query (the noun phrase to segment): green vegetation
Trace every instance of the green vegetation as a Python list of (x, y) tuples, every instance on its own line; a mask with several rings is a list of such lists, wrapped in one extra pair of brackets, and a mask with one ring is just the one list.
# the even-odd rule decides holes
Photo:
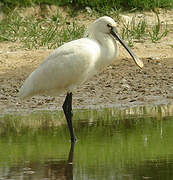
[(87, 6), (99, 11), (106, 8), (107, 9), (117, 8), (126, 9), (146, 9), (148, 10), (154, 8), (159, 8), (157, 7), (164, 8), (169, 8), (173, 7), (173, 1), (171, 0), (129, 0), (131, 1), (125, 0), (98, 0), (91, 0), (93, 1), (87, 0), (1, 0), (5, 5), (6, 6), (10, 7), (21, 6), (30, 6), (34, 4), (38, 4), (43, 3), (58, 5), (69, 6), (74, 6), (78, 8), (83, 8)]
[[(110, 0), (91, 1), (85, 0), (23, 0), (1, 0), (0, 7), (4, 7), (4, 11), (8, 14), (0, 23), (0, 42), (5, 41), (18, 42), (22, 43), (22, 47), (29, 49), (37, 49), (41, 47), (46, 47), (50, 49), (53, 49), (61, 45), (66, 42), (82, 37), (86, 27), (85, 26), (75, 22), (73, 18), (80, 13), (87, 13), (83, 11), (86, 6), (91, 7), (93, 13), (85, 15), (89, 17), (93, 15), (96, 17), (107, 14), (118, 20), (121, 11), (125, 9), (129, 10), (146, 9), (152, 9), (159, 7), (173, 7), (173, 0), (160, 0), (156, 1), (146, 0), (142, 1), (136, 0), (131, 1), (121, 0), (116, 1)], [(127, 41), (130, 46), (133, 46), (134, 39), (141, 40), (148, 39), (152, 41), (152, 42), (156, 42), (162, 38), (167, 35), (168, 31), (167, 26), (160, 23), (159, 17), (156, 13), (157, 18), (157, 22), (150, 27), (144, 19), (138, 22), (133, 18), (131, 24), (124, 24), (121, 33), (122, 37)], [(36, 16), (25, 17), (20, 14), (16, 7), (20, 7), (33, 6), (36, 4), (42, 4), (40, 3), (54, 4), (59, 5), (66, 6), (66, 11), (68, 18), (63, 16), (62, 14), (57, 11), (54, 15), (50, 15), (42, 17), (41, 13)]]
[(36, 49), (42, 46), (45, 46), (49, 48), (53, 48), (57, 47), (61, 45), (65, 42), (81, 37), (84, 31), (84, 26), (78, 26), (74, 23), (71, 23), (67, 24), (65, 19), (63, 20), (58, 14), (48, 18), (41, 18), (35, 19), (37, 18), (31, 17), (25, 18), (14, 12), (14, 13), (8, 15), (5, 19), (0, 22), (0, 41), (10, 41), (15, 42), (13, 41), (23, 42), (25, 48), (31, 49), (32, 48), (36, 48)]
[(152, 42), (155, 42), (161, 39), (161, 38), (166, 36), (168, 32), (168, 30), (166, 26), (164, 30), (161, 34), (160, 30), (161, 32), (161, 25), (160, 20), (158, 14), (156, 14), (157, 16), (157, 24), (152, 27), (151, 31), (149, 31), (149, 35), (151, 38)]
[[(8, 16), (4, 20), (0, 22), (0, 41), (9, 41), (16, 42), (14, 41), (23, 42), (24, 47), (30, 49), (34, 48), (36, 49), (45, 46), (49, 48), (55, 48), (61, 45), (65, 42), (73, 40), (82, 37), (83, 34), (86, 27), (78, 25), (75, 23), (68, 23), (58, 14), (53, 16), (49, 18), (40, 19), (36, 19), (32, 17), (26, 18), (21, 17), (19, 14), (13, 13)], [(144, 19), (143, 19), (137, 23), (134, 17), (131, 24), (124, 24), (121, 34), (123, 39), (127, 40), (130, 46), (133, 46), (133, 39), (137, 39), (150, 38), (153, 43), (159, 40), (163, 37), (167, 35), (168, 31), (167, 27), (161, 27), (160, 20), (157, 14), (158, 19), (157, 23), (151, 27), (149, 27)]]
[[(31, 16), (29, 17), (25, 17), (21, 16), (18, 12), (13, 11), (0, 22), (0, 42), (5, 41), (17, 42), (21, 42), (23, 47), (29, 49), (37, 49), (41, 47), (46, 47), (50, 49), (53, 49), (61, 45), (66, 42), (82, 37), (84, 33), (86, 26), (74, 22), (72, 18), (64, 19), (58, 12), (54, 15), (46, 16), (44, 18)], [(157, 42), (159, 40), (163, 37), (167, 35), (168, 31), (167, 26), (161, 24), (158, 16), (156, 13), (158, 21), (153, 25), (149, 26), (144, 18), (137, 23), (135, 18), (133, 18), (131, 23), (127, 24), (124, 24), (120, 33), (123, 39), (127, 40), (129, 45), (133, 47), (133, 40), (135, 39), (139, 40), (147, 38), (153, 42)], [(118, 19), (120, 13), (116, 11), (113, 15)]]
[[(137, 116), (144, 116), (145, 118), (150, 117), (157, 119), (158, 121), (162, 119), (166, 116), (173, 116), (172, 105), (166, 105), (164, 106), (155, 106), (137, 107), (129, 108), (121, 110), (119, 108), (109, 109), (106, 108), (101, 110), (74, 110), (74, 120), (76, 125), (75, 126), (80, 122), (77, 121), (85, 121), (89, 119), (95, 119), (95, 125), (100, 126), (101, 126), (100, 121), (112, 122), (112, 118), (114, 122), (119, 124), (119, 122), (123, 121), (128, 118), (133, 118)], [(0, 116), (0, 136), (6, 133), (12, 132), (19, 133), (25, 132), (32, 129), (34, 130), (52, 128), (52, 127), (56, 128), (60, 126), (65, 124), (66, 126), (66, 122), (63, 111), (39, 111), (37, 112), (24, 115), (18, 114), (8, 114)], [(137, 123), (140, 122), (140, 118), (134, 121)]]
[(133, 46), (133, 39), (140, 39), (146, 37), (147, 33), (147, 24), (145, 20), (146, 19), (143, 19), (137, 23), (135, 19), (136, 18), (133, 18), (131, 23), (125, 24), (123, 25), (122, 32), (122, 38), (128, 40), (128, 42), (129, 46)]
[(135, 39), (139, 40), (144, 39), (146, 38), (151, 40), (154, 44), (156, 42), (167, 35), (168, 31), (168, 29), (166, 25), (162, 25), (160, 22), (160, 20), (158, 14), (156, 14), (157, 18), (157, 22), (152, 26), (149, 26), (146, 21), (147, 20), (143, 19), (138, 22), (137, 23), (134, 17), (131, 22), (132, 23), (125, 24), (123, 25), (122, 32), (122, 38), (127, 40), (129, 45), (129, 46), (133, 46), (133, 40)]

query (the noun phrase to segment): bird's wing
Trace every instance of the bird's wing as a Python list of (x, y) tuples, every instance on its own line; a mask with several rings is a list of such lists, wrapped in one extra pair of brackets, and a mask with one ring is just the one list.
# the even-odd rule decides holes
[(70, 88), (79, 84), (86, 80), (90, 76), (94, 73), (94, 66), (95, 62), (99, 57), (99, 47), (97, 43), (93, 41), (86, 38), (83, 38), (78, 40), (67, 43), (53, 51), (30, 75), (26, 80), (20, 91), (20, 95), (24, 97), (27, 96), (31, 96), (37, 94), (57, 94), (57, 95), (63, 91), (70, 89)]

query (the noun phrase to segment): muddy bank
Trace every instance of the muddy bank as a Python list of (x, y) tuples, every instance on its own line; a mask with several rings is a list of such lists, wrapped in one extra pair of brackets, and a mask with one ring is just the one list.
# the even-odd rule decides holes
[[(153, 57), (143, 58), (145, 66), (143, 70), (139, 69), (130, 58), (120, 56), (114, 64), (104, 69), (104, 71), (95, 76), (76, 90), (73, 97), (73, 104), (74, 108), (87, 108), (110, 107), (125, 107), (141, 105), (172, 104), (173, 102), (173, 58), (151, 58)], [(1, 63), (0, 84), (0, 101), (1, 113), (4, 113), (20, 111), (30, 111), (50, 109), (52, 110), (61, 109), (65, 97), (65, 93), (56, 98), (52, 97), (36, 97), (26, 100), (20, 100), (17, 95), (20, 87), (25, 79), (50, 51), (39, 50), (37, 51), (17, 51), (0, 54), (1, 58)], [(25, 61), (21, 60), (25, 58)]]

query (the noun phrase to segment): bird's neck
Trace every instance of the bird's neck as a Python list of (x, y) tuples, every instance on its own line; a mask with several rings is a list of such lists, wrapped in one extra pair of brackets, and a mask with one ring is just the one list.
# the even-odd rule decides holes
[(102, 69), (106, 66), (112, 63), (115, 59), (118, 53), (118, 49), (117, 42), (111, 35), (100, 33), (96, 33), (95, 36), (95, 40), (99, 43), (101, 51), (101, 55), (96, 67), (98, 67), (98, 69)]

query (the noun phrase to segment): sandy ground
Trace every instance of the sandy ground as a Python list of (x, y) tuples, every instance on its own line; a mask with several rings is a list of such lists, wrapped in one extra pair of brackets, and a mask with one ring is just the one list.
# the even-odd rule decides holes
[[(141, 70), (137, 67), (124, 49), (120, 47), (119, 52), (119, 56), (113, 64), (105, 68), (104, 71), (94, 77), (77, 89), (73, 96), (73, 104), (74, 108), (86, 108), (109, 107), (124, 107), (142, 105), (171, 104), (173, 103), (173, 48), (170, 46), (173, 45), (173, 35), (170, 30), (169, 34), (158, 42), (153, 44), (151, 41), (137, 42), (134, 43), (133, 52), (144, 61), (144, 68)], [(0, 113), (4, 113), (24, 111), (33, 111), (43, 109), (49, 109), (53, 110), (60, 109), (63, 103), (65, 97), (65, 93), (56, 98), (47, 96), (43, 97), (36, 97), (26, 100), (20, 100), (17, 95), (19, 89), (23, 82), (27, 77), (39, 64), (52, 50), (43, 49), (35, 50), (29, 50), (19, 49), (20, 45), (16, 43), (2, 42), (0, 44)], [(169, 25), (173, 23), (173, 14), (170, 10), (169, 13), (165, 15), (161, 13), (159, 17), (164, 17), (169, 21)], [(145, 16), (152, 17), (148, 14), (144, 13)]]

